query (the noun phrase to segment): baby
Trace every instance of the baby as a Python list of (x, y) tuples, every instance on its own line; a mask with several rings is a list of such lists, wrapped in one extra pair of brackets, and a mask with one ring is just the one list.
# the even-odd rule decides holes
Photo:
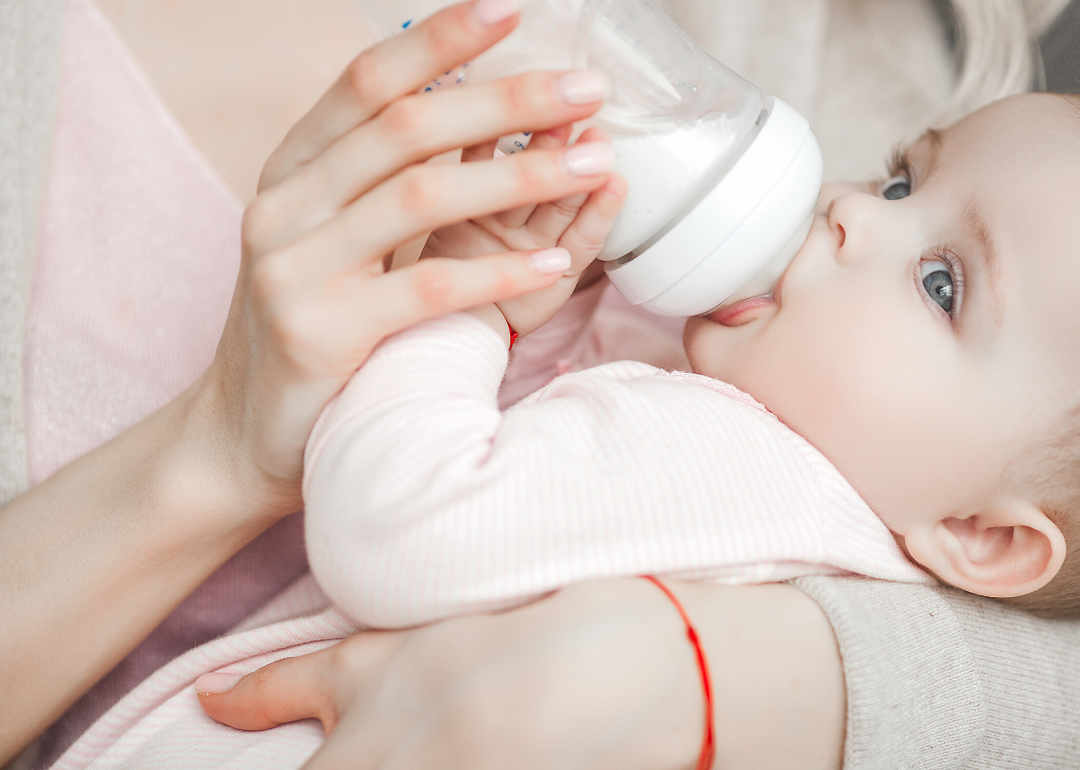
[(1015, 599), (1037, 611), (1064, 615), (1080, 609), (1075, 559), (1065, 560), (1078, 508), (1076, 411), (1080, 403), (1080, 270), (1071, 223), (1080, 192), (1080, 106), (1070, 98), (1039, 93), (998, 101), (944, 131), (929, 131), (895, 159), (887, 181), (825, 190), (810, 236), (770, 297), (744, 301), (687, 322), (683, 344), (694, 374), (623, 361), (557, 378), (503, 413), (495, 400), (507, 362), (503, 318), (462, 313), (422, 325), (384, 342), (324, 414), (308, 443), (305, 479), (308, 548), (314, 573), (330, 597), (356, 620), (372, 626), (403, 626), (521, 603), (579, 579), (645, 573), (724, 582), (767, 582), (808, 574), (856, 573), (891, 580), (947, 583), (978, 594)]

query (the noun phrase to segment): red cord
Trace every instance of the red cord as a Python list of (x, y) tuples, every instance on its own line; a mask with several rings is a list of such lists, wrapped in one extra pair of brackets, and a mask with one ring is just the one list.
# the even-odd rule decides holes
[(657, 586), (675, 606), (685, 625), (688, 639), (694, 648), (701, 678), (705, 704), (705, 732), (702, 746), (696, 770), (710, 770), (714, 762), (715, 752), (714, 726), (712, 692), (707, 660), (698, 635), (689, 617), (681, 603), (671, 591), (654, 576), (644, 574), (643, 578)]
[(510, 340), (508, 351), (512, 349), (519, 335), (509, 324), (507, 324), (509, 332)]

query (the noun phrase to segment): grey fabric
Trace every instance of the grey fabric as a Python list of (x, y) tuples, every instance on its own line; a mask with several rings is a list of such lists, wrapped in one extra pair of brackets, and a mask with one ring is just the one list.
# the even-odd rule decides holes
[(58, 85), (63, 0), (0, 0), (0, 506), (24, 490), (28, 485), (23, 389), (23, 358), (26, 317), (40, 205), (47, 171)]
[(907, 586), (855, 578), (809, 577), (794, 582), (821, 605), (836, 632), (845, 673), (848, 699), (844, 770), (1056, 770), (1080, 766), (1080, 621), (1047, 621), (1010, 608), (999, 602), (950, 589)]
[(1041, 42), (1041, 50), (1046, 76), (1046, 90), (1061, 93), (1080, 93), (1080, 0), (1073, 0), (1063, 11), (1047, 31)]

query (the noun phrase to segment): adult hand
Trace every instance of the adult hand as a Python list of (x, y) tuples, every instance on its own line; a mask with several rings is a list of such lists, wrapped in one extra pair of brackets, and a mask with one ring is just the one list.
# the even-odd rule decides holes
[[(199, 696), (205, 711), (216, 720), (242, 729), (259, 730), (302, 718), (319, 718), (329, 738), (307, 768), (527, 768), (576, 767), (627, 770), (675, 770), (694, 766), (702, 745), (704, 706), (696, 660), (678, 613), (656, 587), (642, 580), (622, 579), (575, 585), (528, 607), (496, 615), (462, 618), (408, 631), (363, 633), (316, 654), (284, 659), (246, 676), (227, 693)], [(843, 677), (832, 631), (820, 610), (808, 596), (789, 586), (728, 587), (672, 584), (703, 639), (712, 674), (718, 768), (833, 770), (839, 769), (844, 727)]]
[[(496, 303), (507, 323), (520, 334), (528, 334), (552, 318), (578, 286), (600, 277), (599, 270), (591, 270), (583, 278), (583, 272), (592, 265), (598, 268), (601, 263), (593, 263), (613, 225), (625, 199), (627, 184), (621, 176), (613, 174), (604, 186), (592, 192), (538, 205), (531, 205), (453, 224), (435, 231), (428, 238), (420, 255), (421, 259), (436, 257), (471, 258), (480, 254), (559, 247), (566, 249), (571, 257), (571, 266), (550, 286)], [(526, 152), (566, 147), (573, 128), (568, 125), (533, 134)], [(496, 143), (492, 141), (463, 150), (462, 163), (489, 160), (494, 156)], [(581, 72), (570, 77), (577, 78), (583, 91), (596, 93), (607, 91), (600, 72)], [(585, 130), (576, 140), (580, 145), (609, 140), (608, 134), (594, 127)]]
[(558, 72), (531, 73), (493, 82), (416, 94), (433, 76), (472, 58), (510, 32), (518, 19), (504, 0), (479, 0), (450, 8), (361, 54), (309, 113), (291, 131), (265, 167), (258, 196), (244, 214), (243, 258), (235, 296), (215, 361), (194, 391), (194, 408), (211, 417), (219, 463), (248, 499), (272, 518), (299, 508), (303, 446), (319, 412), (383, 337), (429, 317), (530, 292), (556, 283), (566, 266), (547, 264), (506, 248), (471, 260), (434, 258), (386, 273), (387, 254), (409, 238), (464, 220), (481, 218), (499, 211), (588, 194), (606, 184), (611, 151), (606, 143), (540, 149), (497, 161), (425, 165), (427, 159), (454, 148), (472, 147), (519, 130), (546, 130), (587, 117), (599, 107), (596, 94), (584, 93)]

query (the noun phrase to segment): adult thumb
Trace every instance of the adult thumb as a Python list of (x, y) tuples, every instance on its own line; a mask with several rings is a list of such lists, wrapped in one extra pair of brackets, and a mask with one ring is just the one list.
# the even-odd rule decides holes
[(334, 690), (327, 675), (332, 665), (332, 647), (322, 651), (276, 661), (247, 675), (213, 672), (201, 676), (193, 683), (201, 705), (208, 716), (225, 725), (244, 730), (265, 730), (284, 723), (311, 718), (319, 719), (326, 735), (332, 731), (337, 721), (337, 710), (334, 700)]

